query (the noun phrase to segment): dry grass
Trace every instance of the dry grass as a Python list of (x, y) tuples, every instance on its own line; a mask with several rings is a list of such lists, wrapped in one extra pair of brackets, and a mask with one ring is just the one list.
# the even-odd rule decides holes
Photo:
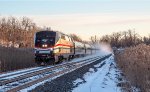
[(117, 63), (120, 68), (123, 72), (127, 80), (129, 80), (132, 86), (134, 86), (140, 88), (142, 92), (150, 92), (150, 46), (144, 44), (140, 44), (142, 45), (139, 45), (135, 47), (126, 48), (123, 52), (117, 53), (116, 51), (116, 57)]
[(26, 68), (35, 66), (34, 59), (33, 49), (25, 48), (27, 49), (23, 48), (17, 48), (19, 49), (15, 48), (12, 48), (0, 47), (0, 72), (4, 72), (18, 69)]

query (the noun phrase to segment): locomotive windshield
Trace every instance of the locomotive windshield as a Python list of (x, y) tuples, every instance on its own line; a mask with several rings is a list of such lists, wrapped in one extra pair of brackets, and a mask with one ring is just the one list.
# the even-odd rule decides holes
[(46, 45), (46, 47), (49, 47), (54, 46), (55, 42), (56, 34), (56, 32), (50, 31), (40, 31), (42, 32), (38, 32), (36, 33), (35, 44), (36, 47), (43, 47), (41, 46)]

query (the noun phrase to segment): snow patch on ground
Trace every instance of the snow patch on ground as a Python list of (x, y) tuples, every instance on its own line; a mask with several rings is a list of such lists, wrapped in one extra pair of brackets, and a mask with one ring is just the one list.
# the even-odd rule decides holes
[(91, 68), (90, 67), (89, 72), (95, 72), (93, 68)]
[[(116, 67), (116, 63), (114, 62), (114, 58), (112, 55), (111, 57), (94, 66), (97, 70), (97, 72), (91, 72), (91, 71), (95, 70), (90, 68), (89, 70), (90, 71), (86, 73), (83, 78), (85, 79), (80, 80), (82, 79), (76, 79), (78, 80), (74, 81), (74, 85), (78, 87), (74, 88), (72, 92), (120, 92), (121, 90), (121, 88), (117, 87), (117, 81), (118, 83), (117, 76), (118, 74), (119, 76), (119, 72), (115, 72), (119, 70)], [(80, 82), (80, 85), (76, 85), (79, 84), (76, 82)], [(86, 82), (81, 82), (84, 80)]]
[(80, 78), (78, 78), (78, 79), (74, 81), (75, 86), (76, 85), (83, 82), (84, 81)]

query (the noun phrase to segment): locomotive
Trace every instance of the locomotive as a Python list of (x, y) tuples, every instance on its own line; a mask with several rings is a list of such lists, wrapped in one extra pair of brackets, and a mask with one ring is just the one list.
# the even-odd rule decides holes
[(76, 42), (78, 41), (73, 40), (73, 38), (68, 35), (65, 34), (61, 32), (55, 31), (43, 30), (45, 31), (40, 31), (35, 33), (34, 42), (35, 47), (34, 51), (35, 55), (35, 61), (38, 65), (47, 64), (55, 64), (61, 62), (65, 59), (69, 60), (74, 58), (75, 57), (84, 56), (90, 54), (95, 53), (96, 49), (95, 51), (94, 47), (89, 44), (81, 42)]

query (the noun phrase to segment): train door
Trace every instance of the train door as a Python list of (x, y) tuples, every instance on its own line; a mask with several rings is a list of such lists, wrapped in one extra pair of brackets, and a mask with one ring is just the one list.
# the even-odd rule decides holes
[(70, 53), (73, 54), (74, 54), (74, 43), (71, 37), (69, 35), (68, 38), (69, 36), (69, 41), (71, 46), (70, 47)]

